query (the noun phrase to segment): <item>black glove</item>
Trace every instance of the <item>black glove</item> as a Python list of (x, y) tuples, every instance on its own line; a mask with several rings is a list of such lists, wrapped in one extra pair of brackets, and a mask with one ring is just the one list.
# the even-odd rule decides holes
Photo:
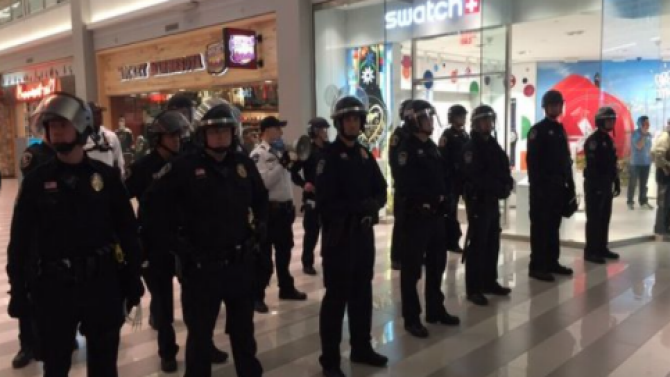
[(30, 299), (27, 293), (14, 290), (10, 292), (10, 299), (8, 307), (8, 313), (11, 318), (17, 319), (25, 316), (30, 313)]
[(621, 188), (620, 179), (618, 178), (617, 177), (614, 183), (613, 196), (614, 198), (618, 197), (621, 193)]
[(126, 300), (126, 308), (129, 313), (132, 308), (139, 305), (141, 299), (145, 292), (145, 288), (139, 275), (135, 277), (127, 277), (125, 282), (124, 293)]

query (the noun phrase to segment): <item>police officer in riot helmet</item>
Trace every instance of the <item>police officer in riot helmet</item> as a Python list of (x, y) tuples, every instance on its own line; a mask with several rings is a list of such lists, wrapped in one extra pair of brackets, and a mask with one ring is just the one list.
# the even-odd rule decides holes
[(188, 127), (183, 131), (181, 147), (183, 152), (189, 153), (198, 151), (198, 148), (194, 144), (191, 136), (194, 117), (194, 102), (191, 95), (184, 92), (179, 92), (171, 97), (166, 104), (166, 110), (175, 110), (183, 114), (188, 121)]
[(318, 117), (309, 121), (307, 131), (308, 135), (312, 141), (310, 155), (306, 161), (298, 163), (295, 168), (291, 170), (291, 176), (293, 183), (303, 189), (303, 203), (302, 210), (304, 214), (303, 221), (304, 234), (303, 243), (302, 261), (304, 273), (310, 275), (316, 275), (317, 273), (314, 267), (314, 250), (318, 241), (321, 226), (320, 223), (318, 210), (316, 206), (316, 195), (315, 191), (316, 179), (316, 170), (318, 163), (321, 159), (324, 149), (328, 144), (328, 130), (331, 126), (326, 119)]
[(434, 131), (435, 109), (428, 101), (416, 100), (411, 103), (411, 114), (407, 121), (411, 133), (398, 147), (398, 175), (396, 184), (398, 193), (402, 198), (403, 230), (406, 234), (404, 239), (408, 244), (404, 245), (401, 264), (401, 289), (402, 311), (406, 329), (411, 335), (421, 338), (429, 337), (428, 329), (422, 324), (420, 317), (421, 309), (417, 288), (417, 283), (421, 277), (422, 266), (425, 260), (426, 270), (425, 289), (426, 321), (433, 324), (456, 325), (460, 323), (458, 318), (449, 314), (444, 306), (444, 296), (442, 292), (442, 279), (446, 266), (446, 244), (444, 218), (447, 206), (446, 202), (448, 191), (444, 163), (436, 145), (430, 138)]
[(542, 97), (542, 105), (546, 115), (545, 119), (533, 126), (529, 132), (527, 162), (530, 187), (531, 252), (529, 276), (538, 280), (551, 282), (555, 280), (554, 274), (572, 276), (573, 270), (559, 264), (560, 253), (559, 230), (563, 216), (570, 217), (576, 210), (575, 187), (572, 170), (572, 161), (566, 132), (558, 119), (562, 113), (564, 101), (561, 93), (551, 89)]
[(448, 121), (451, 127), (445, 130), (440, 138), (439, 149), (445, 161), (446, 172), (448, 179), (448, 186), (449, 194), (447, 200), (447, 215), (445, 219), (447, 232), (447, 250), (457, 253), (463, 253), (459, 241), (462, 234), (458, 217), (458, 206), (459, 200), (462, 194), (462, 179), (460, 166), (463, 146), (469, 141), (470, 137), (464, 128), (468, 112), (464, 106), (456, 104), (450, 107), (448, 111)]
[(126, 313), (139, 303), (144, 290), (140, 277), (140, 249), (137, 240), (137, 222), (129, 199), (120, 177), (113, 168), (87, 157), (82, 147), (92, 131), (92, 116), (90, 108), (80, 99), (71, 95), (57, 92), (44, 98), (38, 107), (31, 122), (33, 128), (44, 128), (46, 139), (56, 152), (56, 158), (39, 166), (25, 178), (15, 207), (10, 239), (7, 270), (11, 288), (11, 296), (8, 310), (11, 317), (19, 317), (32, 308), (42, 348), (41, 353), (45, 377), (66, 376), (70, 371), (72, 346), (78, 327), (87, 340), (88, 347), (87, 362), (88, 375), (117, 377), (117, 359), (121, 327)]
[(342, 326), (345, 310), (348, 312), (352, 362), (381, 367), (387, 364), (388, 359), (374, 351), (371, 344), (372, 300), (372, 279), (374, 275), (375, 253), (375, 239), (373, 227), (378, 221), (378, 212), (386, 203), (386, 183), (375, 159), (357, 140), (366, 125), (367, 106), (358, 97), (344, 96), (335, 103), (332, 116), (338, 135), (336, 140), (325, 149), (324, 154), (317, 166), (317, 181), (316, 186), (317, 206), (320, 210), (323, 228), (322, 258), (325, 292), (320, 311), (320, 330), (322, 353), (319, 360), (325, 377), (340, 377), (345, 376), (340, 367), (340, 344), (342, 336)]
[(512, 290), (502, 286), (497, 282), (497, 270), (501, 231), (499, 201), (510, 197), (514, 184), (509, 167), (509, 160), (505, 152), (492, 135), (497, 115), (490, 106), (482, 105), (474, 110), (471, 118), (472, 130), (472, 138), (464, 145), (461, 160), (464, 196), (469, 225), (464, 256), (466, 268), (466, 290), (468, 300), (477, 305), (488, 305), (488, 300), (484, 294), (507, 296)]
[[(394, 187), (397, 176), (398, 164), (397, 166), (398, 147), (411, 133), (408, 128), (406, 119), (408, 115), (412, 114), (411, 108), (412, 100), (408, 99), (400, 103), (399, 112), (399, 116), (400, 122), (398, 127), (396, 127), (392, 135), (388, 151), (388, 158), (391, 171), (391, 175), (394, 181)], [(402, 218), (403, 220), (402, 209), (404, 206), (402, 203), (403, 198), (398, 195), (397, 190), (395, 186), (393, 202), (394, 218), (394, 222), (392, 234), (392, 239), (390, 255), (393, 270), (400, 270), (402, 253), (402, 248), (404, 233)]]
[[(144, 196), (144, 205), (151, 209), (143, 214), (149, 222), (157, 215), (167, 218), (164, 237), (173, 236), (167, 242), (175, 245), (172, 249), (176, 256), (176, 269), (182, 283), (182, 303), (185, 323), (188, 331), (186, 349), (186, 376), (211, 377), (212, 337), (221, 303), (225, 303), (227, 314), (226, 328), (231, 340), (237, 374), (241, 376), (262, 376), (262, 368), (256, 356), (253, 316), (254, 294), (254, 267), (256, 243), (267, 221), (268, 196), (254, 163), (243, 153), (237, 151), (235, 137), (240, 120), (237, 112), (226, 102), (220, 99), (210, 99), (201, 104), (195, 116), (195, 139), (200, 151), (182, 155), (165, 165), (156, 175), (156, 180)], [(157, 207), (168, 211), (153, 211)]]
[(584, 252), (584, 259), (590, 262), (603, 265), (607, 259), (619, 260), (619, 255), (608, 248), (608, 236), (612, 210), (612, 203), (614, 198), (620, 195), (621, 187), (617, 162), (616, 148), (610, 134), (614, 129), (617, 118), (616, 112), (610, 107), (601, 107), (595, 117), (597, 129), (585, 142), (586, 158), (586, 167), (584, 171), (584, 180), (587, 224), (586, 225), (586, 244)]

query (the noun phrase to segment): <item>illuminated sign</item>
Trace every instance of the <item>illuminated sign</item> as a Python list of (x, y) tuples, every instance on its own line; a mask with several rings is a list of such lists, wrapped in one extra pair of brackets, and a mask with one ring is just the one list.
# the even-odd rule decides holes
[(256, 53), (257, 39), (255, 31), (238, 29), (226, 28), (224, 31), (224, 40), (226, 60), (226, 68), (257, 69), (257, 55)]
[(205, 63), (203, 54), (197, 54), (184, 57), (176, 58), (153, 62), (124, 66), (119, 69), (121, 81), (130, 81), (143, 79), (147, 79), (151, 77), (159, 77), (196, 72), (205, 70)]
[(223, 41), (218, 42), (214, 43), (207, 46), (206, 56), (207, 68), (208, 73), (214, 75), (219, 75), (223, 74), (226, 69), (225, 53), (224, 48)]
[(50, 94), (54, 93), (57, 89), (57, 83), (56, 79), (49, 79), (48, 81), (29, 84), (21, 84), (17, 85), (16, 94), (16, 99), (19, 101), (30, 101), (39, 100)]
[(385, 14), (386, 28), (388, 30), (408, 27), (414, 25), (420, 25), (426, 23), (443, 22), (447, 20), (460, 18), (466, 15), (480, 13), (481, 5), (482, 0), (448, 0), (434, 1), (430, 0), (424, 5), (420, 5), (415, 7), (389, 11)]

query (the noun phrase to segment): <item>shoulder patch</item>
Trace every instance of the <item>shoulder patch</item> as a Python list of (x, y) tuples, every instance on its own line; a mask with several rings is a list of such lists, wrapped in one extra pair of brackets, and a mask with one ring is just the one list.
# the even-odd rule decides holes
[(597, 149), (598, 145), (597, 141), (593, 140), (592, 139), (589, 143), (589, 150), (594, 151)]
[(404, 166), (407, 164), (408, 156), (407, 152), (403, 152), (400, 152), (398, 156), (398, 162), (400, 166)]
[(172, 168), (172, 164), (171, 163), (167, 163), (163, 168), (156, 173), (154, 174), (153, 178), (157, 180), (160, 179), (162, 179), (166, 174), (170, 172)]
[(441, 147), (441, 148), (446, 146), (448, 142), (448, 140), (446, 136), (442, 136), (439, 141), (439, 147)]
[(391, 146), (396, 147), (399, 143), (399, 139), (398, 135), (394, 134), (391, 139)]
[(473, 159), (473, 152), (471, 151), (466, 151), (464, 154), (464, 161), (467, 165), (468, 164), (472, 163)]
[(125, 169), (125, 173), (124, 180), (129, 180), (132, 175), (132, 166), (130, 166)]
[(532, 129), (529, 134), (528, 136), (530, 140), (534, 140), (537, 136), (537, 131), (536, 129)]
[(321, 175), (323, 172), (326, 164), (326, 160), (325, 159), (321, 159), (318, 163), (317, 168), (317, 172), (316, 170), (317, 175)]
[(31, 163), (33, 159), (33, 154), (27, 151), (25, 151), (21, 159), (21, 168), (24, 169), (28, 167)]
[(246, 179), (248, 175), (246, 169), (244, 165), (240, 163), (240, 164), (237, 165), (237, 172), (240, 177), (244, 179)]
[(360, 151), (361, 151), (361, 155), (364, 160), (368, 160), (369, 159), (369, 155), (367, 151), (366, 152), (365, 148), (361, 148)]

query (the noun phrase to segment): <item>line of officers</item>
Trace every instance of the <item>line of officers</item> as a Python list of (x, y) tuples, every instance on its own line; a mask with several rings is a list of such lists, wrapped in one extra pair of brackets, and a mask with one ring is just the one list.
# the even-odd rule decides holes
[[(304, 273), (315, 275), (313, 251), (322, 230), (321, 251), (325, 292), (320, 311), (321, 363), (325, 377), (345, 376), (340, 367), (343, 315), (348, 312), (352, 362), (382, 367), (389, 361), (371, 346), (372, 294), (376, 249), (373, 229), (387, 200), (387, 184), (373, 155), (357, 140), (365, 128), (368, 108), (361, 99), (347, 95), (336, 101), (331, 116), (338, 134), (335, 142), (327, 143), (327, 120), (319, 118), (312, 120), (308, 132), (313, 141), (311, 157), (298, 162), (283, 144), (281, 136), (286, 123), (270, 116), (261, 123), (262, 142), (249, 152), (241, 147), (239, 111), (221, 99), (208, 99), (195, 110), (190, 100), (175, 95), (167, 110), (156, 117), (148, 130), (152, 152), (132, 165), (123, 180), (118, 170), (87, 157), (82, 145), (94, 131), (91, 109), (80, 99), (61, 92), (45, 97), (32, 118), (34, 132), (44, 132), (43, 156), (35, 154), (36, 167), (24, 179), (14, 210), (7, 268), (11, 288), (9, 314), (20, 321), (22, 367), (34, 358), (43, 361), (45, 377), (68, 376), (77, 331), (86, 336), (88, 375), (116, 377), (120, 329), (145, 292), (142, 277), (151, 293), (150, 322), (157, 331), (161, 371), (176, 372), (178, 347), (173, 326), (173, 278), (179, 279), (184, 322), (187, 328), (185, 377), (210, 377), (212, 363), (225, 363), (229, 355), (215, 348), (212, 337), (222, 302), (227, 312), (227, 329), (238, 376), (262, 376), (254, 334), (253, 312), (269, 312), (264, 297), (273, 269), (277, 270), (280, 300), (306, 300), (307, 296), (296, 289), (289, 268), (293, 238), (291, 226), (296, 217), (291, 194), (291, 180), (303, 188), (305, 238), (302, 262)], [(436, 145), (431, 139), (438, 117), (428, 101), (412, 100), (403, 103), (399, 114), (403, 123), (393, 134), (388, 156), (395, 183), (392, 264), (400, 270), (402, 310), (406, 332), (423, 339), (430, 335), (422, 321), (417, 286), (425, 264), (425, 321), (432, 324), (455, 326), (461, 321), (446, 311), (442, 286), (447, 250), (462, 253), (466, 268), (466, 298), (477, 305), (487, 305), (487, 295), (509, 296), (510, 289), (497, 283), (497, 263), (501, 231), (499, 201), (510, 196), (514, 186), (508, 159), (493, 134), (497, 115), (490, 106), (478, 106), (471, 115), (471, 135), (464, 132), (467, 110), (458, 104), (449, 110), (449, 127)], [(558, 119), (564, 102), (559, 92), (549, 92), (542, 98), (547, 117), (529, 132), (528, 166), (531, 183), (531, 278), (550, 281), (554, 274), (570, 275), (572, 271), (558, 263), (558, 230), (561, 218), (577, 211), (567, 139)], [(611, 199), (619, 191), (616, 156), (609, 134), (617, 117), (612, 109), (604, 108), (595, 117), (600, 131), (587, 140), (587, 260), (598, 263), (617, 256), (606, 248)], [(461, 235), (456, 209), (461, 196), (465, 201), (469, 226), (463, 250), (458, 246)], [(132, 196), (140, 200), (136, 216), (130, 203)]]

